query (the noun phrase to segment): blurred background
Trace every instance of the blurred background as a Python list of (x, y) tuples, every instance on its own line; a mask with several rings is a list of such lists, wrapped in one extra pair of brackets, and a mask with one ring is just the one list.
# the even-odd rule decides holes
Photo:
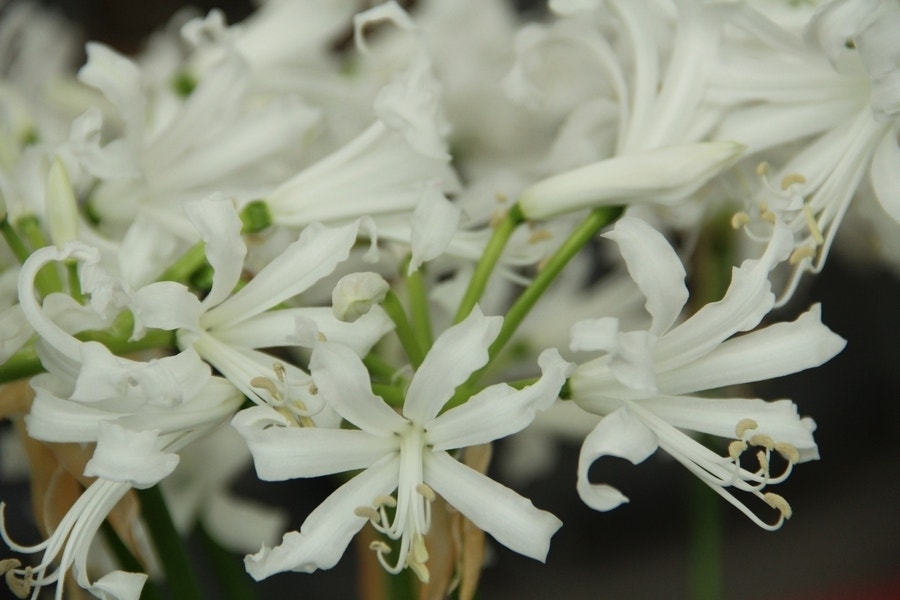
[[(724, 600), (886, 600), (900, 598), (900, 293), (900, 284), (891, 272), (844, 259), (836, 252), (821, 276), (809, 280), (801, 303), (823, 302), (825, 324), (849, 341), (846, 349), (822, 369), (757, 385), (754, 392), (765, 399), (793, 398), (803, 414), (815, 416), (821, 461), (802, 465), (779, 490), (795, 508), (793, 517), (778, 533), (763, 532), (725, 502), (717, 502)], [(500, 600), (525, 598), (608, 599), (678, 599), (687, 597), (691, 526), (689, 506), (697, 489), (685, 469), (658, 454), (638, 467), (608, 459), (596, 475), (620, 488), (632, 501), (610, 513), (595, 513), (580, 502), (574, 488), (578, 445), (560, 443), (560, 467), (550, 475), (516, 488), (537, 506), (557, 514), (566, 524), (554, 537), (546, 567), (489, 542), (490, 563), (484, 572), (479, 598)], [(144, 37), (167, 20), (184, 3), (174, 0), (123, 3), (119, 0), (61, 0), (51, 3), (84, 31), (85, 39), (101, 40), (125, 52), (137, 52)], [(257, 597), (355, 598), (357, 582), (355, 558), (350, 551), (335, 569), (313, 575), (281, 574), (259, 584)], [(325, 481), (258, 482), (250, 472), (235, 485), (238, 492), (289, 509), (294, 516), (291, 528), (299, 528), (304, 517), (332, 490)], [(7, 520), (15, 535), (30, 536), (26, 483), (0, 482), (0, 497), (8, 503)], [(202, 11), (219, 6), (233, 23), (253, 11), (249, 2), (196, 0), (192, 4)], [(495, 464), (502, 463), (505, 445), (497, 446)]]

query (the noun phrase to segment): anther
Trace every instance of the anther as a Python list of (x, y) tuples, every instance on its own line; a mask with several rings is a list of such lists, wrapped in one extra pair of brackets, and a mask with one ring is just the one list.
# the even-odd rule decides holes
[(736, 436), (739, 438), (743, 438), (745, 433), (750, 430), (754, 430), (758, 428), (758, 424), (754, 419), (745, 418), (738, 422), (735, 428)]
[(819, 227), (812, 210), (809, 204), (804, 204), (803, 210), (806, 223), (815, 242), (820, 245), (824, 243), (824, 237)]
[(374, 508), (370, 506), (361, 506), (354, 509), (354, 513), (356, 516), (365, 518), (375, 523), (379, 522), (381, 517), (379, 512)]
[(798, 173), (793, 173), (784, 176), (781, 181), (781, 187), (782, 191), (785, 191), (793, 185), (796, 184), (802, 184), (807, 182), (807, 179), (802, 175)]
[(431, 487), (424, 483), (420, 483), (415, 488), (417, 492), (425, 498), (429, 502), (434, 502), (436, 498), (436, 495), (434, 491)]
[(407, 563), (410, 568), (416, 575), (419, 580), (423, 583), (429, 583), (430, 575), (426, 565), (429, 555), (422, 535), (416, 535), (413, 540), (412, 545), (407, 558)]
[(774, 449), (775, 445), (774, 439), (767, 435), (763, 434), (755, 434), (748, 440), (750, 445), (763, 447), (768, 450)]
[(14, 558), (10, 558), (6, 559), (0, 560), (0, 575), (4, 575), (14, 569), (21, 567), (21, 560)]
[(311, 383), (308, 388), (310, 395), (317, 395), (319, 390), (315, 383)]
[(252, 388), (263, 389), (269, 393), (274, 400), (281, 400), (281, 395), (278, 390), (277, 387), (273, 381), (265, 377), (254, 377), (249, 381)]
[(374, 540), (369, 544), (369, 549), (374, 551), (379, 554), (387, 554), (391, 552), (391, 548), (388, 544), (381, 540)]
[(792, 510), (790, 505), (784, 497), (775, 493), (768, 492), (763, 495), (763, 498), (768, 505), (778, 510), (784, 519), (790, 519), (792, 515)]
[(765, 473), (769, 473), (769, 465), (768, 454), (764, 451), (761, 450), (757, 452), (756, 458), (759, 464), (761, 470)]
[(810, 246), (803, 246), (795, 249), (789, 257), (789, 263), (792, 265), (796, 265), (806, 259), (815, 257), (816, 251), (814, 247)]
[(750, 223), (751, 219), (748, 213), (741, 211), (734, 214), (731, 219), (731, 227), (736, 230)]
[(397, 506), (397, 501), (394, 497), (387, 495), (382, 495), (375, 498), (373, 503), (376, 508), (379, 508), (383, 506), (391, 507), (392, 508)]
[(775, 450), (787, 461), (792, 464), (797, 464), (800, 460), (799, 450), (791, 444), (780, 442), (775, 444)]
[(737, 461), (741, 455), (747, 448), (747, 444), (742, 441), (737, 440), (730, 443), (728, 447), (728, 452), (729, 456), (733, 461)]
[(770, 167), (769, 163), (762, 161), (757, 165), (756, 170), (757, 175), (761, 177), (768, 175)]
[(23, 577), (20, 579), (16, 576), (15, 571), (9, 570), (5, 575), (5, 582), (15, 596), (20, 599), (25, 599), (31, 594), (32, 572), (32, 567), (26, 567)]
[(286, 372), (285, 368), (283, 364), (279, 362), (275, 362), (273, 365), (273, 370), (279, 382), (283, 383), (286, 379)]
[(328, 341), (326, 336), (323, 332), (319, 331), (317, 334), (317, 340), (320, 342), (324, 342)]
[(528, 238), (528, 243), (532, 244), (550, 239), (552, 239), (553, 235), (549, 230), (545, 229), (537, 229), (530, 234)]
[(507, 210), (503, 209), (499, 209), (494, 211), (490, 218), (489, 225), (492, 229), (496, 229), (506, 216)]

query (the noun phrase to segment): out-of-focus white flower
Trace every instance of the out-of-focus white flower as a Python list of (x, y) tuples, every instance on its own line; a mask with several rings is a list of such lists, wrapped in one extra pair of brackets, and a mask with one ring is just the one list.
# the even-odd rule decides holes
[(341, 321), (352, 322), (368, 312), (374, 305), (383, 301), (390, 288), (388, 283), (378, 274), (370, 272), (352, 273), (341, 278), (335, 286), (332, 296), (332, 309), (336, 317)]
[[(430, 505), (437, 493), (479, 527), (516, 552), (544, 561), (551, 537), (562, 523), (550, 513), (536, 509), (527, 499), (456, 461), (447, 451), (494, 440), (523, 429), (555, 399), (570, 367), (554, 350), (545, 351), (538, 360), (544, 374), (536, 384), (518, 391), (502, 383), (487, 388), (460, 406), (438, 414), (458, 386), (487, 361), (487, 348), (498, 333), (502, 319), (484, 316), (477, 307), (468, 318), (441, 334), (410, 382), (401, 415), (371, 392), (368, 374), (356, 354), (339, 345), (325, 342), (314, 349), (310, 368), (320, 393), (341, 416), (360, 429), (330, 429), (294, 427), (278, 413), (262, 406), (240, 412), (232, 423), (247, 440), (260, 478), (270, 480), (310, 477), (365, 468), (309, 514), (300, 531), (288, 532), (277, 548), (264, 547), (245, 561), (248, 570), (257, 580), (287, 570), (310, 572), (335, 565), (353, 536), (368, 522), (379, 532), (401, 543), (395, 560), (388, 561), (389, 546), (381, 541), (372, 546), (385, 569), (394, 574), (409, 566), (422, 581), (429, 581), (424, 536), (430, 529)], [(386, 510), (390, 507), (397, 509), (391, 517)]]
[[(588, 481), (588, 468), (597, 458), (608, 455), (624, 457), (637, 464), (661, 447), (761, 527), (774, 530), (790, 515), (789, 504), (779, 495), (763, 491), (766, 486), (784, 481), (796, 462), (818, 458), (811, 420), (798, 418), (795, 405), (786, 399), (769, 403), (756, 399), (698, 397), (696, 392), (773, 378), (821, 365), (843, 349), (845, 342), (821, 323), (818, 304), (791, 323), (779, 323), (733, 338), (736, 333), (754, 329), (775, 303), (768, 280), (769, 270), (786, 258), (792, 247), (790, 231), (780, 226), (760, 260), (747, 260), (732, 272), (732, 282), (722, 300), (708, 304), (684, 322), (674, 325), (688, 297), (681, 262), (663, 236), (641, 220), (626, 217), (606, 236), (617, 242), (630, 272), (647, 299), (646, 308), (653, 320), (646, 331), (620, 332), (616, 318), (606, 318), (579, 322), (572, 326), (572, 349), (603, 352), (599, 357), (577, 366), (569, 382), (573, 399), (584, 409), (604, 417), (582, 445), (578, 471), (578, 491), (585, 503), (598, 510), (610, 510), (628, 499), (613, 487)], [(731, 490), (748, 491), (779, 510), (782, 515), (773, 526), (765, 523), (735, 496)], [(681, 431), (688, 430), (723, 437), (736, 437), (725, 457), (720, 456)], [(742, 468), (738, 458), (749, 446), (760, 446), (758, 471)], [(768, 461), (773, 450), (782, 454), (789, 464), (782, 475), (771, 475)]]

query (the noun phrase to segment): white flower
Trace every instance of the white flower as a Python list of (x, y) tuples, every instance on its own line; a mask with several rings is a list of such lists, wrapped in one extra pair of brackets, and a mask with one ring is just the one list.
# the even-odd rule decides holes
[(359, 429), (291, 428), (287, 420), (267, 408), (253, 408), (239, 413), (232, 422), (247, 440), (260, 478), (267, 480), (312, 477), (358, 469), (366, 469), (339, 488), (308, 516), (300, 530), (287, 533), (279, 546), (262, 550), (246, 559), (247, 569), (257, 580), (287, 570), (311, 572), (337, 563), (354, 534), (368, 522), (389, 538), (400, 541), (399, 552), (390, 564), (387, 543), (372, 544), (383, 567), (393, 574), (409, 566), (421, 580), (428, 581), (427, 556), (423, 537), (430, 527), (430, 504), (436, 493), (504, 545), (527, 556), (544, 561), (551, 537), (561, 524), (555, 516), (535, 508), (528, 500), (457, 461), (448, 451), (494, 440), (525, 428), (537, 413), (553, 403), (570, 366), (553, 350), (547, 350), (538, 358), (544, 374), (536, 384), (519, 391), (501, 383), (487, 388), (462, 405), (438, 414), (458, 386), (487, 361), (487, 348), (500, 329), (500, 317), (485, 317), (477, 307), (466, 320), (442, 333), (410, 382), (401, 415), (371, 392), (368, 373), (356, 355), (342, 346), (325, 342), (314, 349), (310, 366), (319, 392), (340, 415)]
[[(790, 253), (791, 241), (787, 228), (779, 227), (760, 260), (748, 260), (733, 270), (731, 285), (721, 301), (708, 304), (684, 322), (674, 325), (688, 297), (681, 262), (661, 234), (642, 221), (624, 217), (607, 236), (617, 242), (631, 274), (646, 297), (652, 325), (645, 331), (620, 332), (617, 320), (609, 318), (578, 322), (572, 328), (572, 350), (601, 351), (605, 354), (577, 367), (570, 380), (572, 398), (584, 409), (604, 417), (583, 443), (578, 468), (578, 491), (584, 501), (596, 510), (610, 510), (628, 499), (609, 485), (590, 484), (587, 471), (596, 458), (608, 455), (624, 457), (637, 464), (661, 447), (761, 527), (776, 529), (791, 512), (783, 497), (763, 491), (764, 487), (785, 480), (795, 462), (818, 458), (811, 419), (798, 419), (795, 406), (787, 399), (769, 403), (756, 399), (699, 397), (695, 392), (772, 378), (820, 365), (838, 353), (846, 343), (821, 323), (818, 304), (793, 322), (776, 324), (732, 338), (738, 332), (754, 329), (775, 304), (768, 280), (769, 271)], [(765, 524), (729, 490), (747, 491), (782, 511), (775, 525)], [(737, 440), (729, 445), (729, 456), (721, 457), (680, 430), (689, 430)], [(760, 446), (758, 471), (742, 468), (738, 458), (748, 446)], [(779, 451), (789, 464), (780, 476), (769, 473), (770, 451)]]

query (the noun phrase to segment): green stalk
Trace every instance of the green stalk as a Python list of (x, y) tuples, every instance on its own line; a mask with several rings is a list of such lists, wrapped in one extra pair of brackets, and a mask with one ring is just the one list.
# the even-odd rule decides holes
[(375, 378), (381, 379), (388, 382), (392, 382), (396, 375), (397, 369), (374, 352), (370, 352), (363, 360), (364, 364), (371, 375)]
[(20, 263), (24, 263), (30, 255), (30, 252), (15, 230), (5, 217), (0, 224), (0, 232), (16, 258)]
[(569, 262), (601, 229), (618, 219), (624, 213), (624, 208), (616, 206), (595, 209), (580, 223), (572, 233), (550, 258), (534, 279), (518, 298), (507, 313), (498, 336), (489, 348), (489, 359), (486, 366), (472, 374), (467, 382), (462, 385), (448, 403), (446, 408), (451, 408), (464, 402), (474, 393), (477, 382), (492, 365), (494, 361), (533, 307), (550, 285)]
[(197, 243), (188, 250), (167, 269), (163, 274), (159, 276), (158, 281), (173, 281), (182, 283), (186, 283), (195, 272), (206, 263), (205, 247), (205, 243), (201, 241)]
[[(144, 572), (145, 568), (132, 554), (119, 537), (108, 521), (104, 521), (101, 526), (101, 532), (111, 551), (118, 561), (120, 567), (127, 572), (138, 573)], [(142, 589), (140, 600), (163, 600), (160, 590), (157, 586), (151, 579), (147, 579)]]
[[(63, 289), (63, 284), (55, 264), (48, 264), (40, 269), (35, 278), (35, 286), (39, 293), (44, 297), (53, 292), (61, 292)], [(50, 245), (41, 228), (38, 219), (32, 215), (21, 218), (16, 224), (20, 228), (32, 249), (38, 249)]]
[(67, 274), (70, 294), (75, 300), (81, 304), (84, 304), (85, 298), (82, 291), (78, 273), (77, 261), (66, 261), (65, 265)]
[(457, 311), (454, 321), (458, 323), (467, 317), (478, 301), (486, 288), (489, 278), (505, 247), (516, 228), (526, 220), (518, 204), (514, 204), (497, 225), (477, 265)]
[(393, 385), (374, 383), (372, 383), (372, 391), (383, 399), (388, 405), (396, 407), (402, 407), (405, 399), (405, 395), (403, 390)]
[(414, 368), (418, 368), (424, 359), (425, 352), (419, 345), (418, 340), (408, 319), (404, 308), (396, 294), (390, 289), (384, 299), (382, 306), (395, 325), (395, 331), (408, 357)]
[(196, 531), (219, 584), (218, 588), (225, 600), (254, 600), (256, 597), (251, 580), (245, 570), (242, 562), (233, 554), (224, 548), (210, 536), (203, 524), (199, 522)]
[(137, 491), (143, 514), (159, 558), (162, 564), (168, 585), (174, 600), (195, 600), (203, 597), (200, 586), (190, 563), (187, 552), (175, 527), (159, 487), (153, 487)]
[(433, 337), (430, 320), (427, 292), (423, 279), (421, 268), (408, 276), (407, 281), (408, 296), (413, 329), (414, 334), (420, 347), (427, 351), (433, 343)]
[(720, 499), (709, 487), (693, 474), (688, 473), (688, 520), (690, 529), (688, 555), (688, 597), (692, 600), (717, 600), (722, 597), (723, 587), (723, 572), (721, 554), (722, 545), (721, 526), (722, 515)]
[(16, 380), (33, 376), (44, 371), (43, 366), (36, 353), (33, 342), (29, 342), (0, 366), (0, 384), (7, 383)]

